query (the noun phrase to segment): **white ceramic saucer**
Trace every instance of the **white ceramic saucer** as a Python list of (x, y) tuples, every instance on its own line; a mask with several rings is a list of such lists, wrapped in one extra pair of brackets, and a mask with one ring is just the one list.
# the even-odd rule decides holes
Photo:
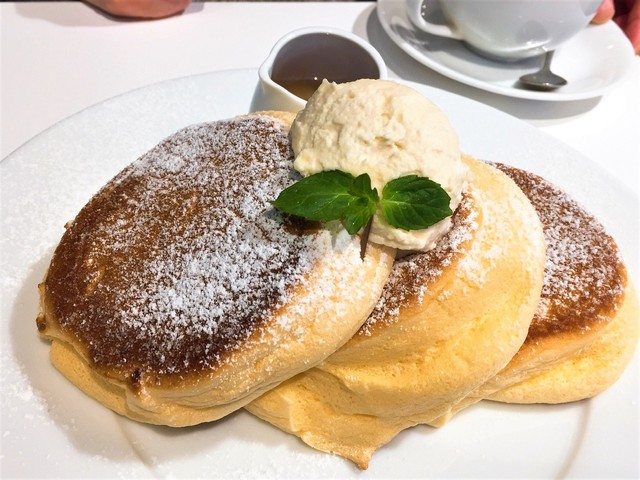
[(630, 70), (634, 56), (633, 48), (622, 31), (612, 22), (597, 26), (591, 25), (556, 50), (552, 67), (554, 72), (569, 80), (567, 85), (551, 92), (544, 92), (528, 90), (518, 85), (518, 79), (521, 75), (537, 70), (542, 63), (541, 57), (509, 63), (493, 61), (481, 56), (467, 48), (461, 41), (431, 35), (415, 28), (407, 17), (405, 0), (378, 0), (377, 13), (379, 20), (389, 37), (405, 52), (419, 62), (441, 74), (465, 84), (498, 94), (527, 99), (553, 101), (567, 101), (587, 99), (601, 96), (623, 79)]

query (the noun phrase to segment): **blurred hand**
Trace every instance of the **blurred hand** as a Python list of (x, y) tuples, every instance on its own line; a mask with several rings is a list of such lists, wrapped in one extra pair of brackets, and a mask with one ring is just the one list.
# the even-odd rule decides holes
[(593, 19), (593, 23), (600, 24), (613, 19), (624, 32), (630, 40), (636, 54), (640, 54), (640, 0), (604, 0), (601, 6)]
[(154, 19), (168, 17), (180, 13), (190, 5), (191, 0), (86, 0), (86, 3), (90, 4), (105, 12), (115, 16), (146, 19)]

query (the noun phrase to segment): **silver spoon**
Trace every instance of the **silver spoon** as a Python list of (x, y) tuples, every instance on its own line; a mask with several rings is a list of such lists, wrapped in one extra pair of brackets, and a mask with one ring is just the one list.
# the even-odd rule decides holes
[(550, 66), (554, 51), (547, 51), (545, 54), (543, 66), (537, 72), (521, 76), (519, 80), (521, 84), (532, 89), (547, 91), (556, 89), (567, 84), (567, 80), (551, 72)]

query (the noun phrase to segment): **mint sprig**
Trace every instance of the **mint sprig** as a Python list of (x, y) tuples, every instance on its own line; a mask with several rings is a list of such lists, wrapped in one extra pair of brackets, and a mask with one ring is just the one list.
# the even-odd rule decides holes
[(390, 181), (383, 187), (381, 199), (376, 189), (371, 187), (371, 180), (367, 173), (356, 176), (337, 170), (316, 173), (304, 178), (283, 190), (272, 204), (278, 209), (286, 213), (314, 221), (322, 221), (341, 220), (350, 234), (355, 234), (370, 223), (379, 205), (382, 215), (386, 222), (393, 227), (405, 230), (417, 230), (427, 228), (452, 214), (450, 207), (450, 197), (440, 185), (429, 178), (412, 175), (404, 176)]
[(375, 212), (379, 201), (377, 190), (371, 188), (370, 177), (366, 174), (355, 177), (351, 174), (336, 170), (318, 173), (304, 178), (282, 191), (272, 204), (278, 209), (286, 213), (304, 218), (308, 220), (325, 222), (335, 220), (342, 220), (348, 232), (353, 235), (363, 228)]
[(406, 230), (417, 230), (426, 228), (453, 214), (450, 208), (450, 197), (444, 189), (439, 184), (428, 178), (415, 175), (409, 175), (389, 181), (383, 188), (381, 206), (383, 216), (387, 223), (394, 227)]

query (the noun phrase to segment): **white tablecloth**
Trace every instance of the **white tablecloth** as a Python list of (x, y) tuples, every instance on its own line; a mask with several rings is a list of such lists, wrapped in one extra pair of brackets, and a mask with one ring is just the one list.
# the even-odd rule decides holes
[(573, 102), (540, 102), (510, 98), (493, 94), (455, 82), (430, 70), (407, 56), (386, 36), (375, 14), (375, 4), (368, 2), (195, 3), (183, 15), (158, 21), (119, 21), (109, 18), (78, 2), (34, 3), (3, 3), (0, 8), (2, 27), (2, 131), (0, 156), (3, 158), (42, 130), (86, 107), (129, 90), (163, 80), (217, 70), (258, 67), (276, 40), (290, 30), (310, 25), (328, 25), (352, 31), (368, 40), (383, 54), (393, 76), (432, 85), (488, 104), (529, 122), (573, 147), (603, 167), (633, 190), (638, 191), (640, 154), (640, 56), (634, 59), (633, 74), (613, 91), (600, 98)]

